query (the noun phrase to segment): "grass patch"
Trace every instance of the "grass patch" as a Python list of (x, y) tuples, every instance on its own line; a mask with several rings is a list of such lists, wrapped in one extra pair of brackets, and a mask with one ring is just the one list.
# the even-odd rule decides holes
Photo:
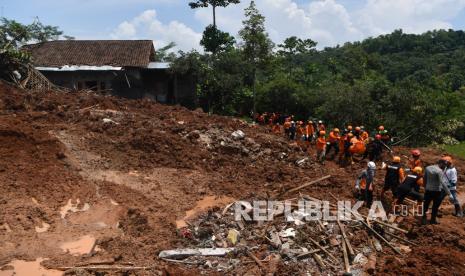
[(465, 142), (462, 142), (462, 143), (455, 145), (448, 145), (444, 146), (444, 149), (448, 152), (455, 155), (459, 156), (465, 159)]

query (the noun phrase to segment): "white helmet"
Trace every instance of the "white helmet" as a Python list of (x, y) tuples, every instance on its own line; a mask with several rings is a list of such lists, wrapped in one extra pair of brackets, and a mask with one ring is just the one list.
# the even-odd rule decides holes
[(321, 124), (324, 122), (320, 120), (318, 123)]
[(370, 161), (369, 163), (368, 161), (368, 168), (372, 170), (375, 170), (376, 169), (376, 165), (375, 162)]

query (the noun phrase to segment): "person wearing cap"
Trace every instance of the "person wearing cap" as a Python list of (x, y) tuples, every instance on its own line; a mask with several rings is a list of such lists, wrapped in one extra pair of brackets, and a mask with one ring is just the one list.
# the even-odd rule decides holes
[(361, 132), (360, 136), (361, 140), (365, 142), (367, 144), (368, 142), (369, 134), (366, 130), (365, 132), (365, 128), (364, 126), (360, 126)]
[(310, 120), (309, 120), (306, 126), (305, 133), (306, 137), (307, 145), (309, 145), (309, 143), (313, 141), (314, 136), (315, 132), (315, 129), (312, 121)]
[[(450, 156), (443, 156), (442, 160), (446, 161), (447, 166), (444, 172), (444, 176), (445, 176), (448, 182), (448, 187), (453, 198), (453, 203), (455, 208), (455, 212), (454, 215), (458, 217), (463, 217), (463, 213), (460, 202), (458, 199), (457, 195), (457, 191), (456, 187), (458, 178), (457, 175), (457, 171)], [(443, 191), (441, 196), (443, 200), (445, 198), (447, 194)]]
[(350, 151), (350, 147), (352, 146), (352, 139), (354, 138), (354, 134), (353, 133), (349, 132), (344, 142), (344, 158), (343, 165), (352, 164), (350, 165), (354, 164), (352, 154)]
[(425, 188), (425, 192), (423, 204), (423, 212), (422, 223), (424, 226), (427, 222), (427, 212), (429, 208), (430, 203), (433, 203), (432, 207), (430, 223), (433, 224), (438, 224), (437, 220), (437, 216), (439, 208), (442, 202), (443, 197), (442, 196), (443, 192), (447, 194), (452, 202), (453, 201), (453, 197), (448, 187), (448, 182), (444, 174), (444, 170), (445, 170), (447, 166), (447, 162), (441, 158), (437, 163), (437, 164), (426, 167), (424, 177)]
[(420, 191), (420, 187), (424, 186), (423, 177), (423, 169), (420, 167), (416, 167), (407, 175), (402, 183), (398, 188), (396, 194), (396, 199), (397, 197), (396, 204), (398, 205), (403, 204), (405, 197), (409, 196), (420, 202), (424, 199)]
[(325, 155), (328, 156), (332, 148), (334, 148), (335, 154), (334, 156), (337, 156), (339, 152), (339, 146), (338, 144), (341, 137), (340, 136), (340, 131), (338, 128), (334, 128), (333, 131), (331, 131), (327, 140), (327, 144), (326, 151)]
[(403, 181), (405, 176), (404, 171), (401, 164), (401, 158), (398, 156), (394, 156), (392, 162), (386, 166), (386, 172), (384, 186), (381, 192), (380, 198), (383, 199), (384, 195), (387, 190), (391, 190), (394, 197), (395, 196), (396, 196), (397, 189), (399, 186)]
[(321, 131), (326, 131), (326, 128), (323, 122), (324, 121), (319, 120), (321, 121), (318, 121), (318, 130)]
[(295, 121), (291, 121), (291, 125), (289, 129), (289, 139), (291, 140), (295, 140), (296, 134), (296, 125)]
[(375, 173), (376, 169), (376, 164), (371, 161), (367, 163), (367, 168), (363, 170), (357, 179), (356, 182), (355, 188), (357, 192), (365, 202), (367, 208), (370, 208), (372, 204), (373, 200), (374, 182)]

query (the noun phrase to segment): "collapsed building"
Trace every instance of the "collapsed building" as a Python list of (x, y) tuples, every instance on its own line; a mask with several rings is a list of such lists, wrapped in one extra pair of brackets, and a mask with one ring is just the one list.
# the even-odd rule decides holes
[(65, 41), (53, 41), (27, 45), (24, 49), (31, 54), (34, 67), (55, 85), (73, 90), (90, 90), (109, 93), (114, 95), (132, 99), (148, 98), (164, 104), (179, 104), (189, 107), (194, 107), (196, 102), (195, 85), (192, 76), (175, 73), (170, 70), (169, 63), (157, 62), (155, 56), (155, 49), (151, 40), (67, 40)]

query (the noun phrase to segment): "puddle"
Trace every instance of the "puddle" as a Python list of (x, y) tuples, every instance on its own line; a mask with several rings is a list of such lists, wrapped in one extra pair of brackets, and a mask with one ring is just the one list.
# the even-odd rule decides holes
[(42, 258), (37, 258), (35, 261), (29, 262), (21, 260), (15, 260), (7, 264), (6, 266), (10, 266), (15, 268), (12, 270), (6, 270), (0, 271), (0, 276), (13, 276), (11, 275), (20, 276), (59, 276), (64, 275), (62, 271), (55, 270), (51, 270), (44, 268), (39, 264), (46, 259)]
[(72, 255), (82, 255), (91, 253), (91, 252), (95, 245), (96, 239), (89, 235), (88, 235), (81, 237), (79, 240), (70, 242), (63, 243), (60, 247), (62, 250)]
[(176, 221), (176, 226), (178, 229), (181, 228), (186, 227), (188, 226), (186, 222), (187, 221), (194, 218), (201, 213), (206, 211), (211, 208), (224, 206), (234, 201), (234, 199), (229, 197), (222, 197), (208, 196), (197, 202), (193, 209), (186, 211), (185, 217), (181, 219)]
[(42, 226), (40, 227), (36, 226), (35, 229), (36, 232), (39, 233), (43, 233), (47, 231), (48, 231), (49, 227), (50, 229), (50, 224), (43, 222), (42, 221)]
[(82, 209), (79, 209), (78, 206), (80, 204), (80, 200), (78, 198), (74, 204), (71, 199), (69, 199), (68, 203), (60, 209), (61, 218), (64, 219), (66, 216), (68, 212), (82, 212), (86, 211), (90, 209), (90, 205), (87, 203), (85, 203)]

